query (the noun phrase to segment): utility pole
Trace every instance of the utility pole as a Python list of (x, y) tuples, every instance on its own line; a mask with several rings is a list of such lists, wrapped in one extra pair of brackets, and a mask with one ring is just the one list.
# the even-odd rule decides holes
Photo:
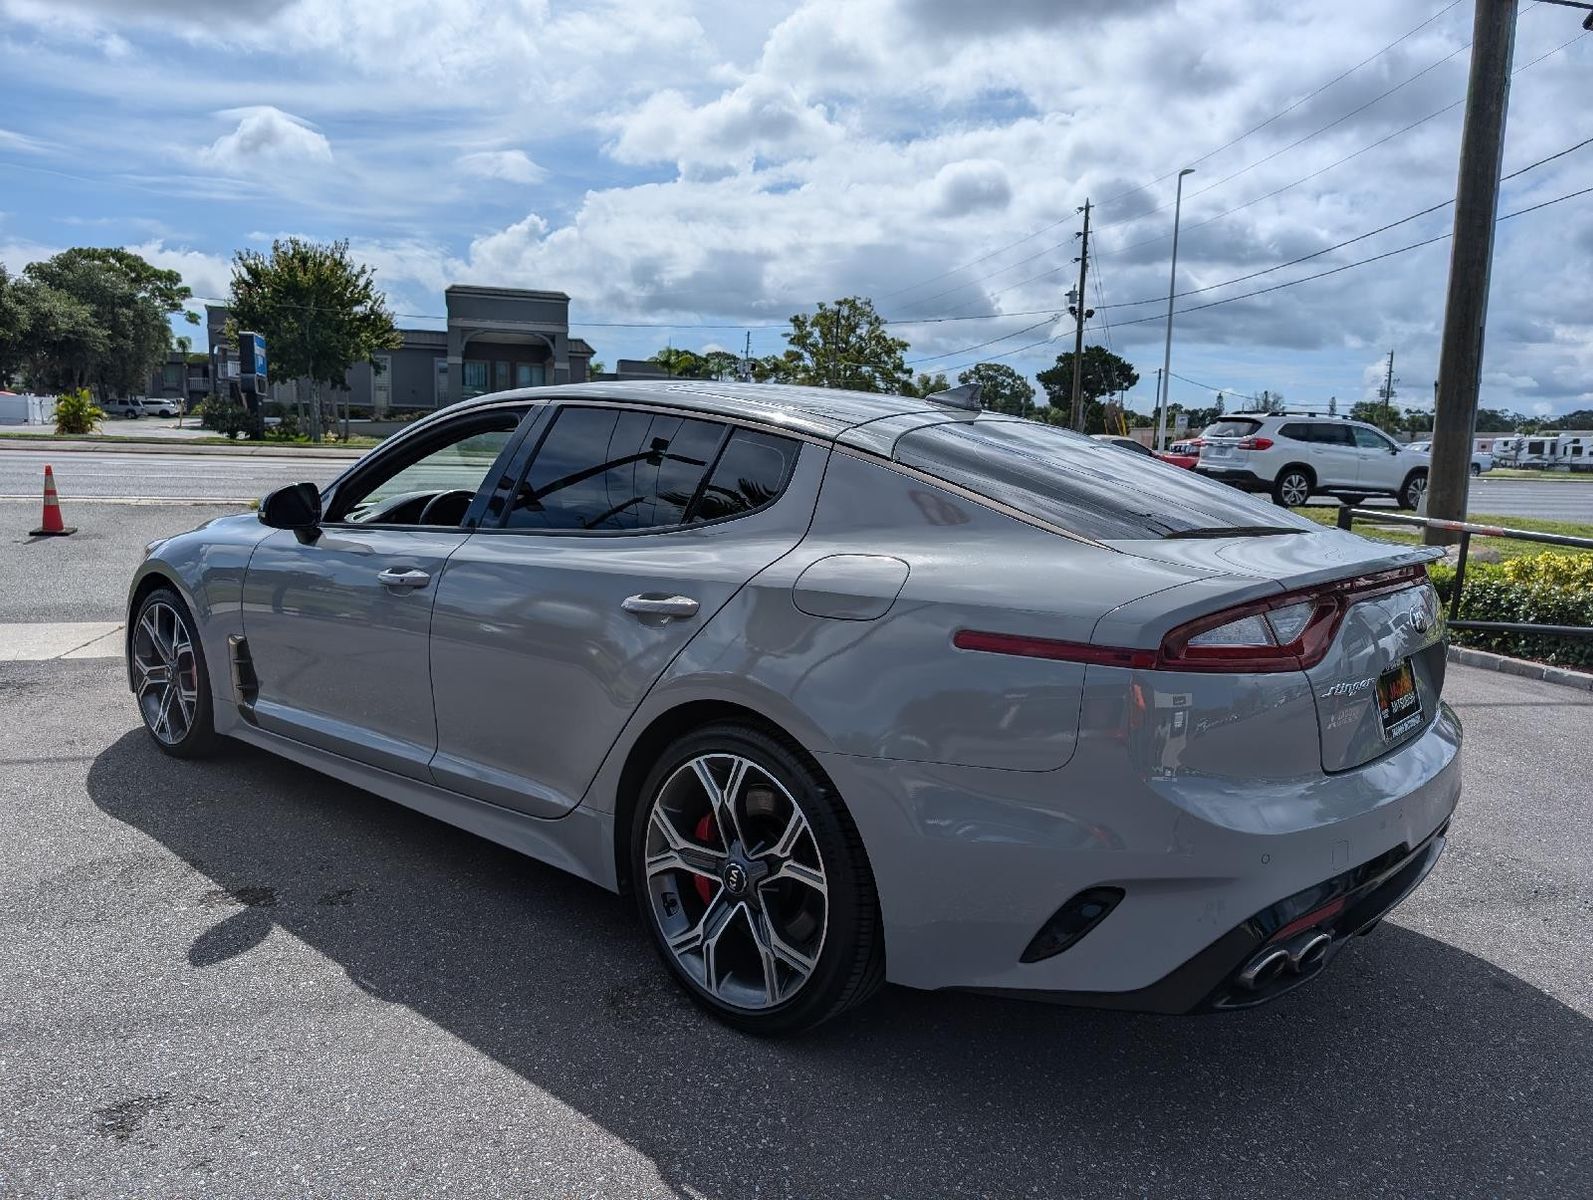
[(1395, 380), (1393, 373), (1394, 351), (1389, 352), (1384, 386), (1378, 391), (1385, 408), (1393, 411), (1393, 398), (1396, 393), (1394, 388)]
[(1083, 221), (1079, 276), (1075, 301), (1071, 309), (1076, 318), (1075, 355), (1073, 367), (1072, 396), (1072, 428), (1082, 433), (1085, 426), (1082, 395), (1082, 363), (1084, 328), (1086, 317), (1094, 312), (1086, 308), (1084, 299), (1089, 249), (1089, 229), (1091, 205), (1088, 197), (1082, 209)]
[[(1429, 517), (1462, 521), (1466, 515), (1470, 476), (1471, 447), (1478, 403), (1499, 182), (1517, 14), (1516, 0), (1476, 0), (1470, 71), (1457, 184), (1453, 236), (1425, 510)], [(1446, 545), (1458, 540), (1457, 534), (1428, 527), (1423, 534), (1428, 545)]]
[(1164, 360), (1157, 406), (1154, 449), (1164, 452), (1168, 401), (1170, 389), (1170, 356), (1176, 287), (1176, 274), (1181, 212), (1181, 194), (1184, 177), (1194, 173), (1194, 168), (1184, 168), (1178, 174), (1176, 187), (1174, 224), (1172, 243), (1169, 291), (1164, 346)]

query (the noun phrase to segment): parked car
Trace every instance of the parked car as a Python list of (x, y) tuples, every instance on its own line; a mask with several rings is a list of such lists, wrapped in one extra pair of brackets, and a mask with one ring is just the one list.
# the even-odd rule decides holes
[(183, 409), (179, 401), (167, 398), (144, 398), (140, 402), (144, 415), (177, 417), (182, 415)]
[(1248, 491), (1269, 493), (1277, 504), (1291, 507), (1305, 504), (1312, 495), (1329, 494), (1356, 505), (1371, 495), (1390, 495), (1404, 508), (1417, 508), (1428, 484), (1429, 457), (1400, 446), (1375, 426), (1346, 419), (1294, 414), (1239, 414), (1219, 419), (1203, 431), (1197, 472)]
[[(1484, 451), (1473, 451), (1470, 469), (1473, 476), (1479, 475), (1486, 471), (1492, 470), (1495, 464), (1492, 454)], [(1431, 440), (1418, 440), (1406, 444), (1404, 448), (1413, 452), (1430, 456), (1431, 452)]]
[(1170, 464), (1192, 470), (1197, 462), (1197, 457), (1171, 452), (1157, 452), (1136, 439), (1124, 436), (1107, 434), (1091, 435), (1099, 441), (1145, 457), (1151, 457)]
[(884, 980), (1166, 1012), (1238, 1008), (1266, 1001), (1313, 977), (1419, 884), (1441, 852), (1460, 786), (1460, 726), (1441, 698), (1446, 638), (1422, 548), (1370, 541), (1068, 431), (986, 411), (959, 393), (924, 399), (767, 385), (667, 381), (541, 387), (468, 399), (401, 430), (323, 489), (306, 482), (272, 491), (259, 508), (153, 544), (130, 582), (127, 677), (154, 745), (179, 759), (212, 751), (228, 737), (263, 748), (631, 895), (666, 968), (696, 1003), (734, 1026), (771, 1034), (808, 1028), (866, 999)]
[(144, 415), (144, 410), (140, 401), (133, 398), (116, 398), (103, 401), (101, 406), (108, 416), (118, 416), (130, 419), (135, 419)]

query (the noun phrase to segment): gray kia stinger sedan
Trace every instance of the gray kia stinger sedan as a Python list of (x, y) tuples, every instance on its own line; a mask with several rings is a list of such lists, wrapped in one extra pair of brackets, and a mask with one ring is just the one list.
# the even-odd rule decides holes
[(778, 386), (665, 381), (541, 387), (469, 399), (412, 424), (322, 489), (304, 483), (274, 491), (260, 508), (151, 545), (130, 586), (128, 680), (156, 745), (181, 758), (212, 750), (223, 735), (256, 745), (634, 897), (665, 965), (695, 1000), (729, 1023), (764, 1034), (806, 1029), (866, 999), (884, 980), (1164, 1012), (1240, 1008), (1270, 999), (1314, 975), (1416, 887), (1439, 857), (1460, 787), (1460, 723), (1441, 699), (1447, 641), (1423, 550), (1377, 543), (1318, 525), (1184, 470), (1046, 425), (983, 411), (965, 389), (921, 399)]

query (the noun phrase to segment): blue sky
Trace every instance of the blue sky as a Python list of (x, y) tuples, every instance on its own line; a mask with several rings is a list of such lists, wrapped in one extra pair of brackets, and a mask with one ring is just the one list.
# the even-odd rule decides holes
[[(1319, 251), (1448, 198), (1453, 188), (1472, 5), (1149, 0), (1132, 6), (1059, 0), (786, 0), (756, 5), (665, 0), (564, 4), (531, 0), (0, 0), (0, 258), (10, 269), (73, 244), (123, 244), (181, 272), (200, 297), (225, 293), (231, 253), (283, 234), (349, 239), (403, 314), (437, 314), (447, 283), (492, 283), (569, 291), (574, 322), (607, 362), (674, 346), (780, 349), (783, 318), (818, 299), (871, 294), (925, 369), (950, 371), (993, 357), (1032, 374), (1072, 342), (1058, 315), (1074, 273), (1076, 208), (1088, 195), (1098, 207), (1091, 341), (1108, 342), (1141, 370), (1136, 402), (1147, 409), (1160, 356), (1174, 170), (1195, 162), (1185, 193), (1180, 289), (1208, 288), (1184, 307), (1287, 281), (1448, 232), (1448, 209), (1242, 284), (1226, 282)], [(1174, 352), (1174, 401), (1271, 389), (1306, 407), (1369, 396), (1392, 348), (1403, 403), (1430, 404), (1449, 248), (1442, 242), (1368, 266), (1179, 317)], [(1587, 301), (1593, 194), (1525, 215), (1499, 227), (1483, 403), (1545, 413), (1593, 405), (1593, 318)], [(1508, 172), (1593, 137), (1586, 105), (1593, 44), (1570, 9), (1522, 4), (1506, 161)], [(1503, 212), (1593, 186), (1593, 145), (1506, 183)]]

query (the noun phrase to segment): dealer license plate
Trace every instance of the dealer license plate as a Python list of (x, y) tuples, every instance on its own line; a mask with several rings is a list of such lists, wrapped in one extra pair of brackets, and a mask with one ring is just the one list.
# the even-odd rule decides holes
[(1382, 733), (1386, 740), (1394, 741), (1421, 725), (1422, 715), (1420, 699), (1410, 661), (1406, 658), (1397, 666), (1380, 674), (1377, 685), (1377, 696)]

